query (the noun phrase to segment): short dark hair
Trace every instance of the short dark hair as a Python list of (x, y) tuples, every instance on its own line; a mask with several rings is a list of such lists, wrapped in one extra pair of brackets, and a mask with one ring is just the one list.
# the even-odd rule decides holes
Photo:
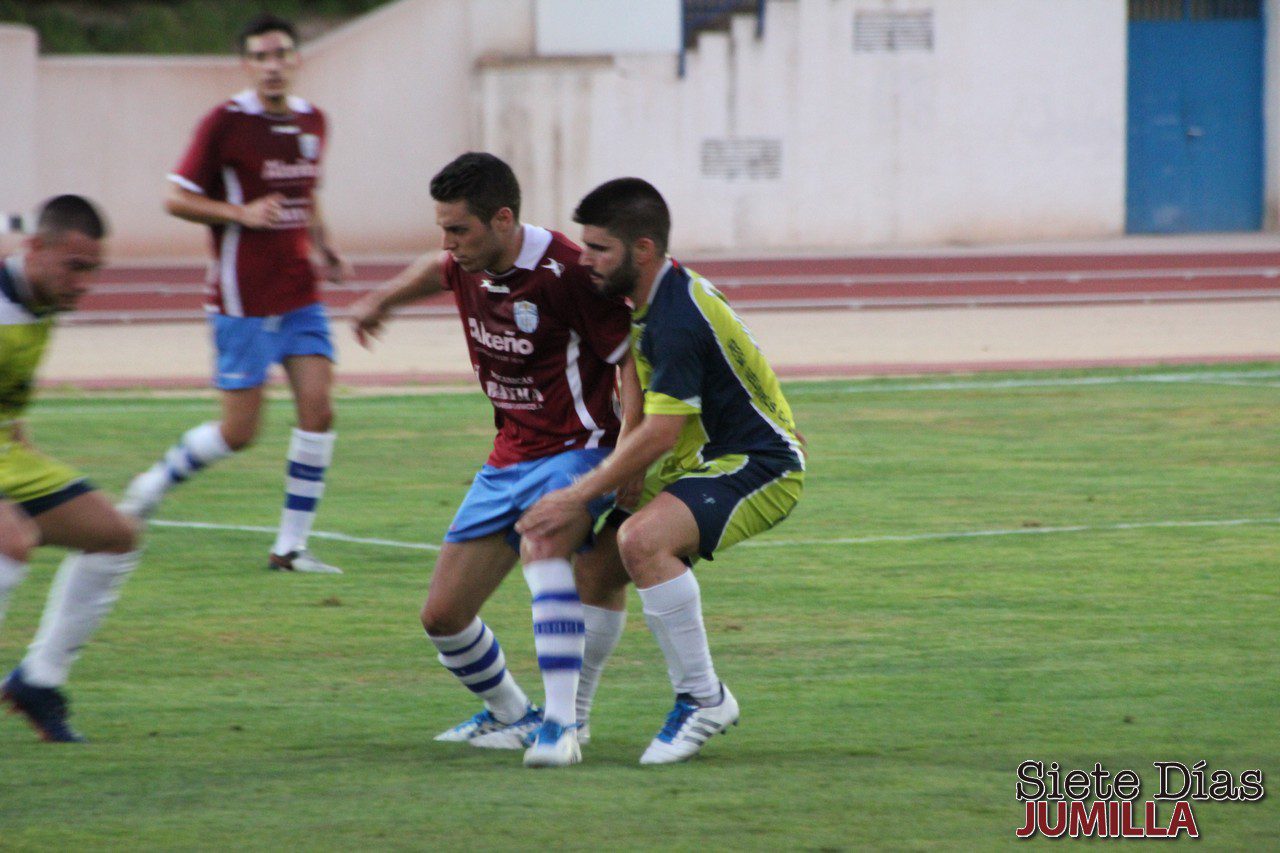
[(106, 235), (108, 230), (105, 218), (93, 203), (79, 195), (65, 194), (48, 199), (41, 207), (36, 218), (36, 234), (43, 237), (57, 237), (69, 232), (78, 232), (94, 240), (102, 239)]
[(664, 199), (655, 187), (640, 178), (626, 177), (609, 181), (599, 186), (582, 199), (573, 214), (573, 221), (579, 224), (600, 227), (629, 244), (642, 237), (652, 239), (659, 252), (665, 253), (668, 245), (671, 225), (670, 212)]
[(508, 164), (494, 155), (483, 152), (468, 152), (456, 158), (437, 173), (430, 182), (430, 194), (435, 201), (445, 203), (463, 201), (473, 215), (487, 223), (504, 207), (510, 208), (518, 220), (520, 211), (521, 193), (515, 174)]
[(248, 39), (271, 32), (282, 32), (290, 37), (296, 47), (299, 43), (296, 27), (292, 22), (269, 13), (262, 13), (249, 20), (241, 29), (238, 34), (237, 41), (238, 49), (241, 54), (245, 53)]

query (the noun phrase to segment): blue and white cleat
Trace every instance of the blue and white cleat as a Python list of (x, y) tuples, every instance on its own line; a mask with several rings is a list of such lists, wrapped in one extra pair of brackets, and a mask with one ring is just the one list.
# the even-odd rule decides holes
[(738, 723), (740, 714), (738, 703), (726, 686), (721, 683), (721, 696), (719, 702), (713, 705), (700, 706), (690, 694), (678, 694), (673, 710), (669, 714), (663, 727), (640, 758), (640, 764), (667, 764), (685, 761), (698, 753), (710, 737), (727, 731), (729, 727)]
[(534, 768), (567, 766), (581, 762), (581, 752), (578, 741), (576, 724), (565, 727), (552, 720), (546, 720), (536, 732), (532, 743), (525, 752), (523, 760), (524, 766)]
[(456, 742), (467, 742), (479, 747), (505, 749), (521, 749), (527, 746), (526, 738), (531, 739), (533, 734), (543, 722), (543, 711), (529, 703), (523, 716), (515, 722), (505, 723), (499, 720), (486, 708), (472, 717), (435, 737), (435, 741)]
[(84, 742), (85, 738), (70, 728), (67, 722), (69, 716), (67, 699), (58, 688), (34, 686), (25, 681), (20, 666), (16, 667), (0, 687), (0, 698), (12, 705), (13, 713), (20, 713), (26, 717), (43, 740), (47, 742), (72, 743)]

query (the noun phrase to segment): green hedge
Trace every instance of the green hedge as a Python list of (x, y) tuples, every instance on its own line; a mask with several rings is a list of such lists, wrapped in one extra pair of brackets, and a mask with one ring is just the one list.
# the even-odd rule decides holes
[(100, 53), (200, 53), (223, 54), (233, 51), (235, 35), (245, 20), (264, 10), (301, 23), (304, 33), (327, 28), (383, 4), (390, 0), (102, 0), (94, 2), (23, 2), (19, 0), (0, 0), (0, 22), (24, 23), (38, 30), (42, 54)]

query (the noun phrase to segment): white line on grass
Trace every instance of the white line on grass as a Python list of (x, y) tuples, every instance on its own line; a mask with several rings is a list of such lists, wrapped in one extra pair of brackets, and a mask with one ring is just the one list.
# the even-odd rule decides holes
[[(381, 546), (393, 548), (432, 551), (439, 551), (441, 546), (428, 543), (418, 543), (376, 538), (356, 537), (336, 532), (320, 531), (311, 531), (311, 537), (349, 543)], [(148, 521), (149, 526), (183, 529), (191, 529), (261, 533), (274, 535), (278, 532), (276, 527), (268, 527), (222, 524), (192, 521), (153, 520)]]
[(1229, 382), (1233, 384), (1267, 387), (1264, 383), (1244, 382), (1239, 380), (1270, 379), (1280, 377), (1280, 371), (1263, 370), (1250, 372), (1216, 372), (1171, 373), (1094, 377), (1005, 379), (999, 380), (957, 380), (884, 384), (852, 384), (837, 393), (893, 393), (931, 391), (995, 390), (1021, 388), (1089, 386), (1142, 383), (1173, 383), (1206, 384)]
[[(956, 539), (1089, 532), (1108, 532), (1160, 528), (1193, 528), (1280, 524), (1280, 517), (1213, 520), (1163, 521), (1120, 523), (1109, 525), (1081, 525), (964, 531), (803, 540), (771, 539), (742, 542), (742, 547), (810, 547), (923, 542)], [(356, 537), (334, 532), (314, 531), (311, 536), (340, 542), (427, 551), (440, 551), (440, 545), (374, 538)], [(151, 520), (148, 524), (159, 527), (276, 534), (276, 528), (211, 523), (191, 521)]]
[(748, 541), (741, 544), (745, 547), (808, 547), (838, 545), (854, 545), (905, 542), (917, 542), (972, 538), (1086, 532), (1108, 532), (1160, 528), (1193, 528), (1280, 524), (1280, 517), (1272, 518), (1184, 521), (1165, 521), (1122, 523), (1110, 525), (1080, 525), (1049, 527), (1036, 527), (899, 535), (892, 535), (846, 538), (803, 540), (770, 540)]

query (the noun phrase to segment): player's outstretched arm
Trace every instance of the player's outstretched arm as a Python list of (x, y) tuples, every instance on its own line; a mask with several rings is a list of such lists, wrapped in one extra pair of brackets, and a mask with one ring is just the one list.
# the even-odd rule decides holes
[(164, 201), (165, 210), (171, 215), (188, 221), (209, 225), (237, 224), (250, 229), (268, 229), (277, 222), (281, 213), (284, 197), (278, 193), (269, 194), (242, 205), (217, 200), (186, 189), (170, 182)]
[(520, 535), (551, 536), (578, 517), (590, 501), (618, 489), (646, 471), (651, 464), (674, 447), (688, 415), (647, 414), (637, 428), (620, 441), (618, 446), (602, 463), (571, 486), (548, 493), (524, 514), (514, 527)]
[(442, 290), (444, 285), (443, 268), (443, 257), (438, 253), (430, 252), (422, 255), (405, 269), (377, 289), (358, 300), (351, 308), (351, 320), (354, 334), (361, 345), (368, 348), (374, 339), (380, 335), (385, 322), (397, 307), (419, 300)]

